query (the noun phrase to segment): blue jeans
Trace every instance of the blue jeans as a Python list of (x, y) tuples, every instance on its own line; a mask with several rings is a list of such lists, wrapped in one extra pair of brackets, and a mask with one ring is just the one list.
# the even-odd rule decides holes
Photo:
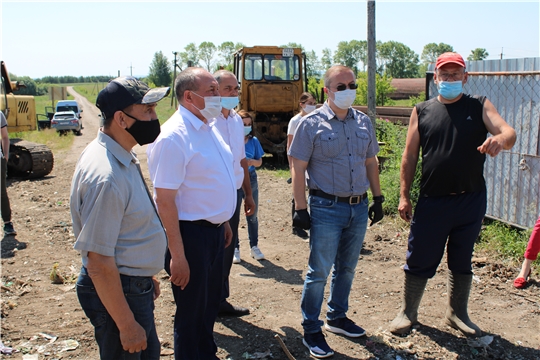
[[(256, 207), (254, 213), (248, 216), (246, 216), (246, 220), (248, 229), (248, 235), (250, 244), (250, 248), (258, 245), (258, 217), (257, 217), (259, 205), (259, 193), (257, 175), (256, 171), (250, 171), (250, 181), (252, 192), (253, 199)], [(242, 189), (242, 199), (246, 198)], [(239, 241), (236, 242), (236, 248), (239, 248)]]
[(319, 320), (324, 294), (324, 290), (329, 273), (333, 266), (328, 304), (327, 319), (332, 320), (345, 317), (348, 309), (348, 300), (354, 275), (367, 227), (368, 213), (368, 202), (367, 198), (355, 205), (335, 201), (315, 196), (310, 196), (309, 200), (311, 219), (310, 242), (310, 253), (307, 272), (302, 295), (301, 306), (303, 320), (302, 323), (305, 333), (315, 333), (320, 331), (323, 321)]
[(100, 356), (101, 360), (115, 360), (119, 359), (132, 360), (159, 360), (161, 346), (156, 331), (154, 319), (154, 285), (151, 277), (143, 277), (120, 275), (122, 285), (126, 300), (136, 320), (146, 330), (147, 348), (143, 351), (135, 353), (124, 352), (120, 339), (119, 331), (114, 321), (102, 303), (90, 278), (83, 266), (76, 285), (77, 295), (82, 308), (94, 327), (96, 341), (99, 347)]

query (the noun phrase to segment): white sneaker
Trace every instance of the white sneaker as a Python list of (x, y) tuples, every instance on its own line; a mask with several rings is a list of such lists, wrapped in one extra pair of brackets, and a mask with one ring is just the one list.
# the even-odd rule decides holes
[(265, 257), (264, 255), (257, 246), (253, 246), (251, 249), (251, 255), (254, 259), (258, 260), (262, 260), (266, 258)]
[(237, 247), (234, 252), (233, 261), (234, 264), (238, 264), (241, 263), (240, 251)]

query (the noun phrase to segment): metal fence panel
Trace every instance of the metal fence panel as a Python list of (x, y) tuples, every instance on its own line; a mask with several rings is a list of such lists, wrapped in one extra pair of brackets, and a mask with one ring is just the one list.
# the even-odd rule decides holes
[[(503, 151), (496, 158), (487, 157), (484, 170), (488, 194), (488, 203), (486, 215), (512, 225), (524, 228), (533, 228), (540, 212), (540, 58), (525, 58), (521, 59), (494, 60), (467, 62), (468, 80), (464, 87), (464, 92), (469, 94), (484, 95), (494, 104), (502, 118), (517, 131), (517, 142), (510, 151)], [(436, 97), (438, 93), (432, 77), (428, 76), (430, 80), (428, 98)], [(428, 71), (433, 71), (433, 65), (429, 65)]]

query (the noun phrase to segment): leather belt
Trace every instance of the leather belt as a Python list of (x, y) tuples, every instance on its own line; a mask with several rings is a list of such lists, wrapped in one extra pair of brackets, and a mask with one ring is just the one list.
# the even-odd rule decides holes
[(361, 195), (355, 195), (348, 197), (341, 197), (328, 194), (321, 190), (315, 189), (310, 189), (309, 192), (310, 195), (316, 196), (336, 201), (337, 202), (343, 202), (348, 203), (352, 205), (358, 204), (367, 197), (367, 193), (365, 193)]
[(218, 228), (223, 225), (223, 223), (217, 224), (212, 223), (206, 220), (196, 220), (194, 221), (186, 221), (198, 225), (206, 227), (217, 228)]

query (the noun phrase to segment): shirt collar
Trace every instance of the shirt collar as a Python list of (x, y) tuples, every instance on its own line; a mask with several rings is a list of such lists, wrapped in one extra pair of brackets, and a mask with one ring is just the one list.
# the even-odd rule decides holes
[(135, 154), (136, 153), (126, 151), (123, 147), (110, 137), (101, 131), (99, 131), (97, 138), (98, 143), (104, 147), (124, 166), (128, 167), (131, 162), (137, 163), (139, 162)]
[[(196, 116), (190, 111), (186, 108), (180, 105), (179, 106), (179, 111), (182, 118), (182, 119), (186, 120), (197, 130), (199, 130), (205, 123)], [(210, 121), (207, 122), (210, 123)]]
[(223, 120), (225, 121), (229, 119), (233, 119), (236, 117), (237, 113), (232, 109), (230, 110), (229, 111), (229, 115), (226, 119), (222, 112), (220, 112), (220, 115), (212, 120), (212, 122), (218, 121), (219, 120)]
[[(336, 116), (334, 112), (329, 105), (329, 104), (328, 100), (323, 103), (323, 104), (324, 105), (319, 108), (320, 109), (320, 113), (324, 114), (327, 118), (329, 120), (336, 118), (339, 121)], [(354, 112), (353, 112), (351, 107), (349, 107), (348, 110), (347, 114), (344, 120), (342, 121), (350, 120), (348, 119), (354, 118)]]

